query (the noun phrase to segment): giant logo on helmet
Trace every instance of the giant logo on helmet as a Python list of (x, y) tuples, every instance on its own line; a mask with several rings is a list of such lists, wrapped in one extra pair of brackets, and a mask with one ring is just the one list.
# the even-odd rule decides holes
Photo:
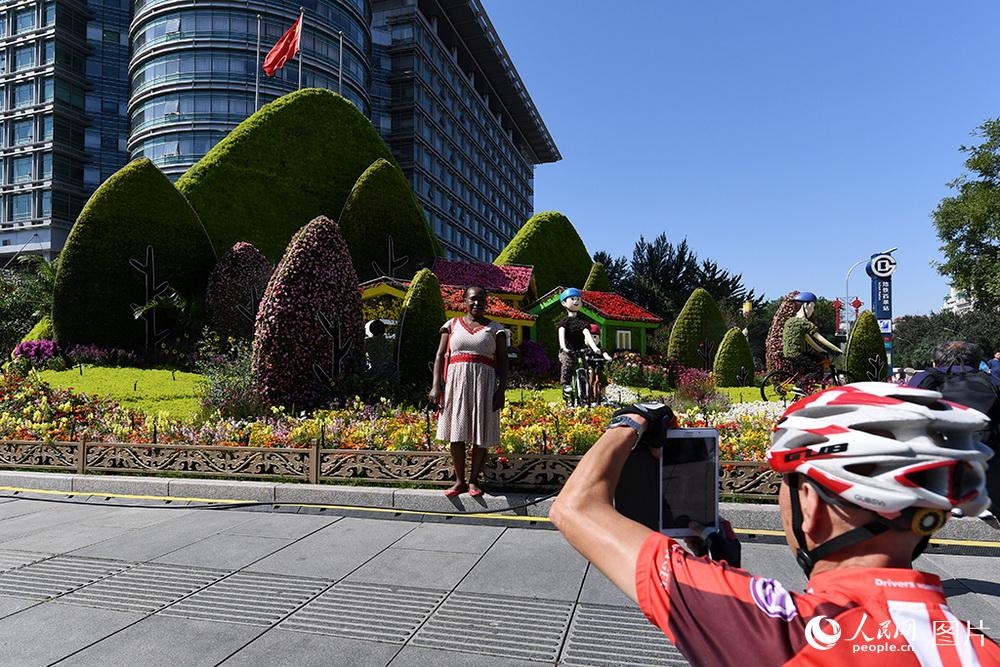
[(841, 442), (832, 444), (825, 445), (816, 449), (808, 447), (803, 447), (783, 452), (772, 452), (772, 456), (776, 455), (781, 458), (777, 461), (772, 461), (772, 466), (779, 470), (786, 469), (791, 470), (797, 467), (799, 462), (832, 457), (836, 455), (848, 451), (849, 444)]

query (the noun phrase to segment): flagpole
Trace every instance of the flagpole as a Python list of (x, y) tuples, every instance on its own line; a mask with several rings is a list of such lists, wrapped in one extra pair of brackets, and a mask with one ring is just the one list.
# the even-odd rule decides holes
[(343, 31), (339, 31), (339, 44), (338, 79), (338, 94), (342, 94), (343, 70), (344, 44), (344, 35)]
[(256, 55), (255, 66), (256, 64), (255, 85), (255, 113), (259, 108), (259, 87), (261, 64), (260, 58), (261, 38), (261, 15), (257, 13), (257, 32)]
[(299, 44), (299, 57), (298, 88), (300, 91), (302, 87), (302, 63), (303, 59), (302, 38), (304, 23), (304, 7), (300, 7)]

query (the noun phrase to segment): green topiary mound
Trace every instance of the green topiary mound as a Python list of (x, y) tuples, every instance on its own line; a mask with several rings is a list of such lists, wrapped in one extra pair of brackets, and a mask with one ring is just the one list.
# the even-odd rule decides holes
[(251, 242), (273, 262), (281, 258), (292, 236), (305, 221), (321, 215), (337, 218), (360, 175), (378, 158), (393, 159), (388, 149), (371, 124), (348, 100), (330, 91), (319, 89), (302, 89), (266, 105), (239, 125), (181, 177), (177, 186), (201, 217), (216, 248), (222, 251), (241, 241)]
[(352, 260), (361, 282), (382, 276), (409, 280), (420, 268), (429, 268), (440, 253), (433, 234), (403, 172), (387, 160), (379, 159), (363, 173), (351, 191), (340, 217), (340, 230), (350, 250)]
[[(703, 353), (706, 343), (713, 356), (726, 333), (726, 327), (722, 314), (711, 295), (704, 288), (697, 288), (692, 293), (672, 326), (668, 348), (668, 356), (685, 366), (705, 369), (706, 363)], [(713, 357), (709, 355), (709, 364)]]
[(211, 244), (194, 210), (163, 174), (147, 159), (139, 159), (127, 165), (107, 180), (92, 196), (80, 214), (65, 244), (54, 286), (52, 318), (54, 334), (65, 350), (75, 344), (94, 344), (104, 347), (136, 350), (154, 345), (167, 336), (172, 325), (167, 314), (153, 311), (136, 321), (133, 308), (143, 305), (171, 288), (188, 300), (201, 298), (214, 260)]
[(447, 321), (438, 278), (428, 269), (421, 269), (414, 277), (405, 296), (399, 324), (398, 356), (400, 383), (404, 386), (430, 389), (433, 376), (428, 364), (434, 361), (440, 338), (439, 328)]
[(301, 409), (319, 405), (336, 396), (336, 380), (355, 370), (355, 360), (363, 351), (363, 327), (360, 295), (356, 276), (346, 245), (333, 221), (320, 216), (302, 228), (293, 238), (285, 255), (270, 280), (257, 316), (253, 346), (252, 375), (259, 395), (267, 405)]
[(218, 260), (209, 277), (206, 295), (206, 306), (209, 325), (224, 339), (229, 337), (250, 339), (253, 335), (257, 311), (272, 272), (272, 264), (251, 243), (241, 242), (235, 245)]
[(603, 264), (598, 262), (594, 262), (591, 267), (590, 272), (586, 280), (582, 289), (588, 291), (611, 292), (613, 291)]
[(725, 335), (720, 344), (715, 359), (713, 369), (719, 387), (752, 386), (754, 375), (754, 363), (752, 353), (747, 339), (739, 328), (732, 328)]
[(529, 219), (494, 261), (496, 265), (520, 264), (533, 266), (538, 293), (543, 294), (558, 286), (572, 287), (581, 285), (587, 277), (592, 265), (592, 260), (578, 234), (566, 216), (558, 212), (542, 212)]
[(43, 316), (22, 339), (21, 342), (40, 340), (53, 340), (52, 322), (50, 316)]
[(848, 340), (844, 369), (852, 382), (869, 381), (885, 381), (888, 377), (889, 372), (883, 339), (874, 314), (870, 311), (866, 311), (858, 317), (851, 330)]

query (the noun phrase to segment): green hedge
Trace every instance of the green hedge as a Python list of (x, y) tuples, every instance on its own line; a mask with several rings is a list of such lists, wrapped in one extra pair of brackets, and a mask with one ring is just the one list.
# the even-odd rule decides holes
[(436, 256), (434, 236), (403, 172), (387, 160), (378, 159), (358, 179), (345, 204), (339, 220), (340, 229), (351, 253), (351, 257), (361, 282), (381, 276), (409, 279), (421, 268), (430, 268)]
[(281, 258), (292, 236), (304, 223), (322, 215), (338, 220), (350, 192), (361, 174), (379, 157), (395, 162), (388, 149), (371, 124), (348, 100), (330, 91), (319, 89), (302, 89), (266, 105), (239, 125), (182, 176), (176, 185), (198, 213), (220, 254), (239, 241), (250, 241), (274, 263)]
[(702, 355), (703, 346), (706, 342), (712, 351), (713, 357), (726, 332), (726, 325), (717, 304), (708, 292), (702, 288), (697, 288), (692, 293), (672, 326), (668, 348), (668, 356), (685, 366), (699, 368), (705, 368), (705, 361)]
[(357, 359), (363, 359), (363, 326), (357, 278), (346, 246), (335, 222), (320, 216), (302, 228), (294, 237), (268, 285), (258, 312), (253, 345), (252, 375), (258, 394), (267, 405), (300, 409), (321, 405), (339, 394), (338, 380), (354, 372), (362, 372)]
[(883, 381), (887, 379), (889, 371), (883, 339), (874, 314), (870, 311), (864, 311), (858, 318), (852, 328), (848, 340), (844, 369), (853, 381)]
[(755, 368), (752, 353), (747, 339), (739, 328), (732, 328), (725, 335), (720, 344), (714, 361), (713, 370), (719, 387), (752, 386)]
[(96, 344), (104, 347), (138, 350), (147, 345), (146, 322), (150, 325), (149, 343), (166, 329), (176, 327), (160, 309), (139, 320), (133, 317), (133, 305), (143, 305), (152, 298), (154, 287), (166, 285), (188, 299), (201, 298), (214, 260), (211, 244), (194, 210), (163, 174), (147, 158), (132, 162), (110, 177), (92, 196), (78, 217), (62, 251), (54, 288), (52, 319), (54, 334), (64, 349), (76, 344)]
[(566, 216), (558, 212), (544, 212), (535, 215), (525, 223), (496, 259), (493, 264), (500, 265), (520, 264), (533, 266), (538, 293), (542, 295), (557, 286), (578, 287), (585, 281), (592, 266), (592, 260), (578, 234)]
[(603, 264), (599, 262), (594, 262), (591, 267), (590, 272), (584, 284), (583, 289), (589, 291), (612, 292), (612, 288)]
[(52, 322), (51, 317), (46, 315), (41, 318), (25, 335), (20, 342), (40, 340), (53, 340)]
[(439, 328), (447, 321), (439, 281), (430, 269), (422, 269), (416, 273), (404, 298), (399, 327), (398, 352), (400, 382), (402, 386), (430, 389), (433, 376), (428, 364), (434, 361), (440, 338)]

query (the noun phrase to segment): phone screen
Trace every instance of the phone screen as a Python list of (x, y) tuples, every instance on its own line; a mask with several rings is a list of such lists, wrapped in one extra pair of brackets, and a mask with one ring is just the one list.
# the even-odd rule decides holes
[(662, 451), (660, 470), (660, 486), (661, 496), (660, 529), (664, 534), (679, 537), (694, 535), (688, 526), (689, 522), (696, 521), (707, 527), (718, 527), (718, 463), (717, 454), (718, 432), (713, 429), (673, 429), (668, 431)]

